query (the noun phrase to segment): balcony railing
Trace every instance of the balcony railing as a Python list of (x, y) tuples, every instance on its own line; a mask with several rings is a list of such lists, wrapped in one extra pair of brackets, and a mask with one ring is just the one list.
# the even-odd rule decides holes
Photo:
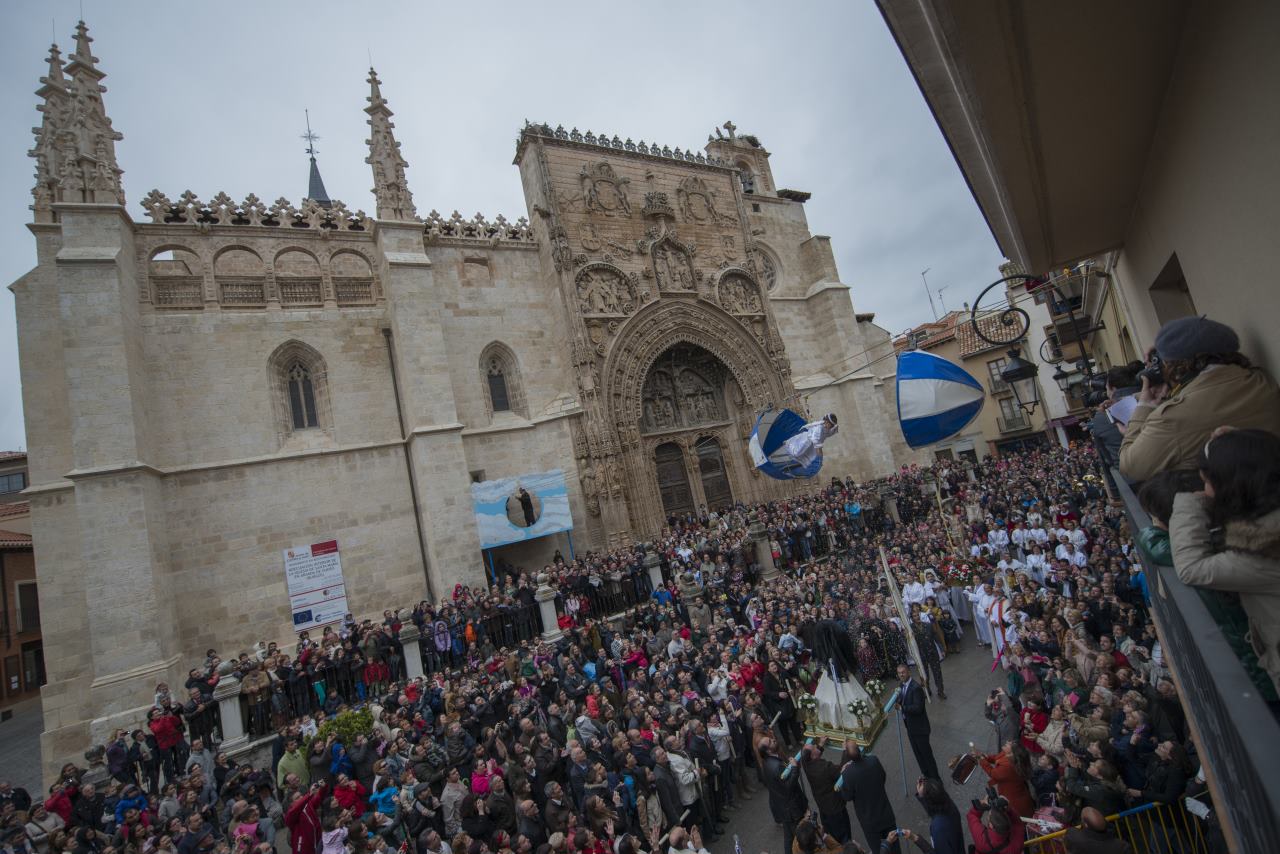
[(1003, 415), (998, 418), (999, 425), (1001, 432), (1006, 433), (1019, 431), (1029, 429), (1031, 423), (1025, 414), (1017, 414), (1005, 416)]
[[(1195, 589), (1180, 582), (1172, 568), (1154, 568), (1143, 563), (1151, 594), (1152, 614), (1167, 662), (1177, 687), (1219, 819), (1232, 852), (1272, 852), (1280, 838), (1280, 762), (1275, 761), (1276, 745), (1280, 745), (1280, 726)], [(1119, 472), (1112, 473), (1132, 529), (1135, 533), (1151, 523)]]

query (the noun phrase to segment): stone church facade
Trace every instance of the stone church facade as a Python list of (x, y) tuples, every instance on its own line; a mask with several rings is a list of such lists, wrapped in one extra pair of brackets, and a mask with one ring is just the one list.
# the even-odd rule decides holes
[[(775, 187), (766, 149), (728, 124), (699, 153), (525, 123), (514, 153), (530, 216), (515, 221), (418, 213), (380, 82), (371, 71), (367, 108), (376, 215), (355, 211), (315, 190), (301, 203), (152, 193), (127, 206), (97, 60), (82, 24), (68, 62), (53, 48), (42, 84), (32, 223), (39, 263), (10, 287), (15, 295), (30, 464), (30, 497), (49, 680), (44, 690), (46, 768), (56, 767), (119, 725), (135, 725), (157, 682), (178, 686), (209, 647), (227, 656), (259, 639), (287, 641), (291, 629), (281, 552), (291, 546), (338, 539), (351, 610), (373, 615), (486, 577), (468, 487), (474, 481), (558, 468), (566, 472), (577, 549), (620, 546), (657, 533), (667, 512), (784, 496), (796, 486), (763, 478), (752, 469), (745, 445), (756, 414), (770, 404), (841, 416), (823, 474), (871, 478), (912, 459), (895, 425), (890, 360), (867, 364), (890, 349), (886, 333), (854, 309), (836, 270), (828, 238), (809, 233), (802, 193)], [(550, 539), (507, 548), (507, 560), (537, 567), (561, 541)]]

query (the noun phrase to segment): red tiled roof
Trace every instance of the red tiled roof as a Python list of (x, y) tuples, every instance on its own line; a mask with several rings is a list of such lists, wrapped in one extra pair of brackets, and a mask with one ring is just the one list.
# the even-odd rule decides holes
[(28, 548), (32, 547), (32, 536), (29, 534), (0, 530), (0, 548)]
[[(967, 358), (998, 347), (1009, 346), (1006, 344), (994, 345), (981, 338), (974, 329), (973, 322), (967, 320), (956, 328), (956, 337), (959, 343), (961, 358)], [(1018, 317), (1011, 318), (1014, 325), (1006, 326), (1001, 323), (1002, 312), (993, 312), (978, 316), (977, 321), (986, 336), (997, 341), (1012, 338), (1013, 333), (1021, 330), (1021, 323)]]
[(20, 459), (26, 459), (28, 454), (24, 451), (0, 451), (0, 462), (7, 462)]
[(918, 340), (918, 347), (925, 350), (949, 340), (956, 335), (956, 330), (961, 326), (961, 317), (967, 317), (967, 313), (960, 311), (951, 311), (936, 321), (925, 323), (908, 331), (894, 341), (896, 350), (908, 349), (912, 340)]
[(29, 514), (30, 510), (29, 501), (18, 501), (15, 502), (0, 504), (0, 518), (6, 518)]

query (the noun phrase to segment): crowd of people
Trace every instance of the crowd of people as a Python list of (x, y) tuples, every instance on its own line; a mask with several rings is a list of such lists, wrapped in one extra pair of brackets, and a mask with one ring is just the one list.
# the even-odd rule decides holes
[[(1185, 717), (1149, 612), (1150, 582), (1137, 554), (1160, 555), (1160, 532), (1131, 531), (1121, 508), (1109, 499), (1093, 442), (1030, 449), (961, 466), (947, 460), (865, 484), (835, 481), (798, 498), (669, 518), (662, 535), (642, 547), (557, 561), (544, 569), (558, 587), (561, 639), (553, 644), (504, 615), (529, 614), (536, 582), (529, 572), (505, 566), (487, 588), (456, 588), (449, 600), (303, 634), (291, 653), (266, 643), (224, 661), (211, 649), (178, 692), (160, 684), (147, 723), (104, 744), (98, 775), (68, 764), (43, 798), (0, 783), (0, 847), (15, 854), (358, 854), (395, 847), (414, 854), (682, 854), (712, 845), (744, 802), (763, 787), (786, 854), (900, 849), (961, 854), (968, 838), (981, 853), (1017, 851), (1044, 819), (1071, 826), (1068, 844), (1112, 843), (1104, 817), (1150, 801), (1178, 809), (1204, 786)], [(1264, 673), (1276, 676), (1277, 441), (1235, 407), (1230, 431), (1212, 417), (1170, 446), (1165, 421), (1215, 363), (1196, 357), (1201, 373), (1181, 376), (1181, 350), (1164, 356), (1170, 399), (1144, 379), (1138, 409), (1122, 435), (1119, 462), (1154, 459), (1144, 434), (1168, 448), (1198, 445), (1202, 483), (1131, 468), (1156, 519), (1165, 519), (1176, 572), (1190, 583), (1242, 593), (1246, 632)], [(930, 826), (913, 829), (894, 812), (881, 762), (854, 742), (805, 744), (804, 702), (825, 668), (813, 651), (819, 626), (847, 634), (859, 680), (900, 683), (896, 698), (920, 773), (915, 791)], [(1001, 747), (972, 757), (991, 780), (988, 794), (961, 812), (932, 753), (925, 695), (945, 701), (942, 661), (974, 643), (991, 654), (1005, 676), (984, 709)], [(270, 736), (262, 761), (239, 761), (218, 750), (221, 727), (212, 691), (225, 678), (239, 678), (250, 732)], [(407, 680), (401, 631), (410, 621), (419, 627), (425, 677)], [(608, 582), (635, 606), (606, 620), (588, 593)], [(746, 528), (758, 516), (780, 573), (759, 566)], [(652, 551), (660, 560), (665, 583), (652, 590), (644, 559)], [(1274, 385), (1261, 385), (1259, 411), (1280, 410)], [(901, 593), (901, 611), (881, 564), (882, 553)], [(1210, 541), (1208, 527), (1226, 527), (1225, 546)], [(1222, 370), (1254, 371), (1233, 358)], [(751, 843), (775, 851), (776, 838)]]

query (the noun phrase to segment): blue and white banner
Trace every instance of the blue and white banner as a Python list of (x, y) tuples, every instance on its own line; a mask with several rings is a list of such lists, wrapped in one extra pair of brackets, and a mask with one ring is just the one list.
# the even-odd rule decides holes
[(910, 351), (899, 354), (897, 366), (897, 401), (900, 426), (909, 447), (917, 448), (936, 443), (960, 432), (978, 416), (985, 399), (985, 390), (978, 380), (958, 366), (940, 357), (924, 351)]
[(558, 469), (552, 471), (525, 474), (520, 476), (472, 484), (471, 491), (481, 546), (486, 549), (537, 538), (554, 533), (571, 530), (573, 525), (564, 472)]

